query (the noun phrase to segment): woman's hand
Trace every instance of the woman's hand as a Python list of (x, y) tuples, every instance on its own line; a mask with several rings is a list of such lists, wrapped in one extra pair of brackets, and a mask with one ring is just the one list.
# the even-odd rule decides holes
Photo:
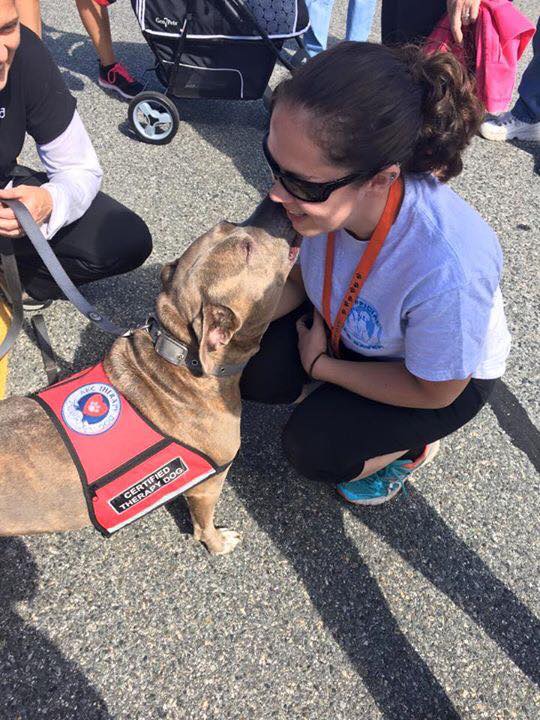
[(461, 44), (463, 40), (463, 36), (462, 27), (474, 23), (477, 19), (481, 0), (447, 0), (447, 11), (450, 21), (451, 31), (457, 43)]
[(317, 357), (327, 352), (327, 339), (324, 321), (318, 311), (314, 310), (312, 327), (309, 329), (306, 323), (310, 316), (304, 315), (298, 320), (296, 325), (298, 334), (298, 347), (302, 364), (306, 372), (314, 379), (321, 379), (316, 377)]
[[(20, 185), (14, 188), (0, 190), (0, 204), (3, 199), (16, 199), (22, 202), (28, 209), (36, 223), (39, 225), (48, 220), (52, 212), (53, 206), (53, 201), (51, 195), (46, 188), (23, 185)], [(2, 204), (0, 205), (0, 235), (12, 238), (23, 237), (25, 233), (18, 221), (12, 209)]]

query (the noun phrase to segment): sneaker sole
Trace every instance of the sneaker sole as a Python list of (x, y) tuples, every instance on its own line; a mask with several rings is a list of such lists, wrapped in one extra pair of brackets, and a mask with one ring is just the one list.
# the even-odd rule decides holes
[[(53, 300), (35, 301), (34, 300), (34, 304), (27, 302), (23, 298), (22, 305), (23, 311), (28, 312), (36, 311), (45, 309), (52, 304)], [(8, 293), (6, 288), (0, 279), (0, 301), (3, 299), (12, 306), (12, 301)], [(28, 295), (24, 293), (23, 297)]]
[(381, 497), (368, 500), (353, 500), (348, 497), (340, 488), (336, 488), (337, 492), (347, 503), (357, 505), (370, 506), (379, 505), (387, 502), (393, 499), (400, 491), (399, 489), (384, 497)]
[(48, 308), (52, 304), (53, 300), (48, 300), (41, 303), (35, 304), (28, 304), (23, 302), (23, 310), (26, 312), (33, 312), (43, 310)]
[[(347, 497), (347, 495), (337, 486), (336, 491), (347, 503), (358, 505), (379, 505), (391, 500), (400, 492), (401, 488), (399, 488), (386, 496), (379, 498), (375, 498), (371, 500), (353, 500)], [(440, 441), (438, 440), (431, 444), (425, 459), (415, 470), (415, 471), (427, 465), (435, 459), (440, 449)], [(408, 481), (407, 477), (404, 482)]]
[(131, 101), (138, 93), (134, 95), (129, 95), (125, 93), (119, 88), (117, 86), (113, 85), (101, 80), (101, 78), (98, 78), (98, 83), (100, 87), (106, 90), (112, 91), (117, 93), (124, 99)]
[(517, 139), (519, 140), (540, 142), (540, 130), (535, 127), (531, 128), (530, 131), (524, 131), (522, 130), (514, 132), (500, 132), (495, 128), (483, 128), (481, 127), (479, 132), (483, 138), (494, 141), (500, 141), (502, 142)]

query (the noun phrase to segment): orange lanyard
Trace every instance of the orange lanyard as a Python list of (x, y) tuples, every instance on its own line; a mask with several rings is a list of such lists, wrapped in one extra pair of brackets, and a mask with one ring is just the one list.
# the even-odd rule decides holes
[(400, 176), (391, 186), (384, 210), (363, 254), (352, 276), (349, 287), (344, 296), (337, 314), (334, 326), (332, 326), (330, 309), (331, 301), (335, 243), (335, 232), (329, 233), (327, 239), (322, 308), (324, 318), (331, 332), (330, 341), (335, 357), (339, 357), (339, 346), (342, 330), (349, 314), (376, 260), (388, 233), (397, 216), (404, 195), (403, 181)]

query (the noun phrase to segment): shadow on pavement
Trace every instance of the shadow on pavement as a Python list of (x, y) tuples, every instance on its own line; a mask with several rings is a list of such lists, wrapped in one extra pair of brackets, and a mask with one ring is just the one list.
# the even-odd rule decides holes
[(525, 141), (514, 139), (511, 143), (516, 147), (532, 156), (534, 162), (533, 171), (535, 174), (540, 175), (540, 143), (531, 141)]
[(506, 432), (514, 446), (526, 454), (536, 470), (540, 473), (540, 433), (524, 408), (505, 382), (501, 378), (495, 385), (493, 392), (488, 401), (502, 429)]
[(376, 533), (408, 563), (419, 572), (473, 620), (508, 656), (533, 682), (540, 685), (540, 621), (490, 570), (484, 562), (467, 546), (429, 505), (418, 491), (410, 486), (408, 498), (400, 498), (397, 505), (381, 508), (379, 512), (355, 508), (350, 511), (372, 531)]
[(37, 567), (22, 540), (13, 538), (0, 538), (0, 717), (21, 720), (36, 720), (39, 716), (53, 720), (72, 720), (77, 717), (86, 720), (113, 720), (104, 701), (75, 663), (67, 660), (46, 636), (21, 619), (15, 608), (17, 602), (31, 600), (37, 589)]
[[(289, 561), (306, 587), (312, 602), (331, 634), (345, 652), (385, 717), (390, 720), (401, 720), (405, 717), (432, 718), (457, 718), (458, 714), (435, 676), (401, 631), (382, 593), (357, 548), (349, 539), (343, 523), (344, 507), (331, 488), (301, 480), (285, 463), (278, 440), (287, 412), (284, 408), (265, 408), (245, 403), (243, 425), (250, 430), (243, 437), (242, 450), (229, 476), (237, 494), (255, 520)], [(472, 618), (532, 680), (538, 680), (540, 664), (537, 619), (444, 522), (417, 491), (411, 490), (409, 498), (401, 498), (389, 506), (366, 510), (352, 509), (354, 515)], [(265, 438), (264, 451), (257, 440)]]
[[(162, 265), (158, 263), (145, 265), (128, 273), (80, 287), (82, 294), (110, 319), (122, 327), (131, 328), (141, 326), (150, 312), (154, 310), (155, 300), (161, 289), (160, 272)], [(62, 358), (60, 354), (60, 345), (55, 342), (55, 335), (51, 331), (51, 340), (56, 354), (61, 377), (65, 377), (97, 362), (104, 356), (116, 338), (115, 336), (102, 331), (88, 321), (81, 333), (79, 342), (72, 361)], [(66, 301), (56, 301), (54, 308), (68, 307)], [(33, 331), (26, 327), (27, 333), (35, 343)], [(43, 314), (47, 322), (47, 310)]]
[[(84, 75), (97, 85), (98, 75), (98, 58), (93, 45), (82, 24), (80, 32), (68, 32), (43, 22), (42, 29), (42, 37), (63, 74), (64, 79), (70, 90), (79, 91), (84, 88), (84, 83), (77, 75)], [(140, 33), (136, 42), (114, 42), (114, 48), (117, 60), (128, 66), (132, 73), (140, 75), (149, 67), (153, 67), (153, 57)]]
[[(270, 176), (266, 168), (261, 149), (262, 136), (268, 124), (269, 116), (261, 101), (229, 101), (194, 99), (179, 99), (177, 103), (181, 122), (178, 134), (172, 143), (181, 142), (183, 122), (191, 125), (205, 141), (231, 159), (235, 167), (245, 181), (262, 195), (270, 187)], [(80, 91), (84, 89), (84, 83), (78, 75), (84, 75), (97, 85), (98, 65), (94, 48), (84, 30), (79, 33), (61, 31), (44, 23), (43, 30), (44, 40), (61, 70), (65, 81), (71, 91)], [(153, 72), (143, 75), (144, 71), (154, 65), (154, 57), (140, 34), (137, 42), (115, 42), (114, 46), (118, 59), (126, 64), (129, 70), (151, 89), (163, 91)], [(117, 128), (110, 127), (113, 132), (121, 132), (131, 138), (134, 143), (139, 142), (127, 123), (127, 103), (123, 103), (126, 109), (126, 120)], [(108, 102), (104, 94), (103, 101)]]

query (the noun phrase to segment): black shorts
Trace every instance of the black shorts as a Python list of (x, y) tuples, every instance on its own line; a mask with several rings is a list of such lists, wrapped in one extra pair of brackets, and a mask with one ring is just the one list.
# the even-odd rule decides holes
[[(447, 407), (439, 409), (422, 409), (399, 407), (373, 401), (333, 384), (323, 383), (294, 409), (283, 431), (283, 446), (288, 459), (298, 472), (309, 479), (331, 483), (347, 482), (362, 473), (365, 461), (378, 456), (403, 450), (421, 451), (424, 446), (448, 435), (469, 422), (486, 403), (496, 380), (472, 380), (455, 401)], [(271, 323), (262, 340), (260, 351), (247, 364), (241, 379), (242, 398), (264, 403), (292, 403), (298, 398), (308, 378), (302, 366), (297, 346), (296, 319), (307, 310), (303, 307)], [(343, 357), (360, 361), (369, 360), (355, 353), (344, 353)]]

